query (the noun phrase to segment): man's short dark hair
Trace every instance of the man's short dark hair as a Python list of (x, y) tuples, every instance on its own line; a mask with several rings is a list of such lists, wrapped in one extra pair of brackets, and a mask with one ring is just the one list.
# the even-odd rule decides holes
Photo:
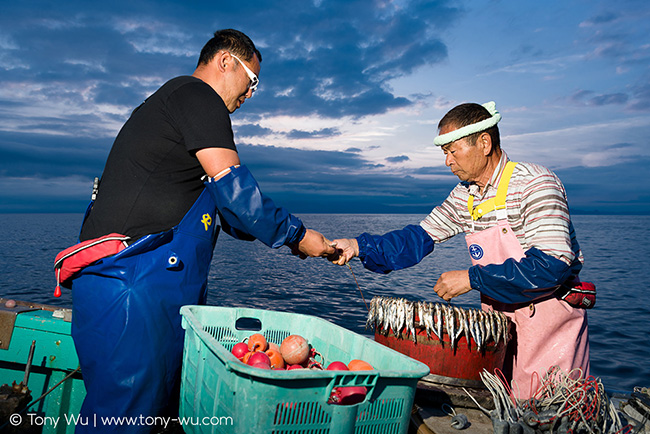
[[(492, 116), (488, 110), (481, 105), (474, 103), (465, 103), (457, 106), (450, 110), (440, 121), (438, 125), (439, 130), (446, 126), (451, 126), (456, 129), (485, 120)], [(487, 132), (491, 138), (493, 146), (500, 147), (500, 136), (497, 124), (496, 125), (488, 129), (467, 136), (468, 140), (471, 145), (475, 144), (477, 139), (483, 132)]]
[(198, 65), (207, 64), (213, 59), (218, 52), (223, 50), (231, 52), (249, 62), (255, 54), (260, 62), (262, 61), (262, 56), (250, 38), (240, 31), (232, 29), (223, 29), (215, 32), (213, 38), (208, 41), (202, 49), (199, 58)]

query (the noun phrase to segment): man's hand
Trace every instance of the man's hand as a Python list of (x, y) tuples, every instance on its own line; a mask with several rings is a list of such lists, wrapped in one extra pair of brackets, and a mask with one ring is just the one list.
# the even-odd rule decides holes
[(439, 278), (433, 289), (437, 294), (447, 302), (453, 298), (468, 292), (472, 289), (470, 284), (468, 270), (456, 270), (443, 273)]
[(300, 256), (303, 260), (307, 257), (322, 257), (331, 255), (336, 252), (335, 248), (330, 244), (333, 244), (320, 233), (311, 229), (307, 229), (305, 235), (296, 248), (292, 248), (292, 254)]
[(352, 258), (359, 255), (359, 248), (357, 240), (353, 238), (348, 239), (335, 239), (332, 243), (336, 248), (336, 252), (328, 257), (328, 258), (332, 263), (340, 265), (344, 265), (348, 263)]

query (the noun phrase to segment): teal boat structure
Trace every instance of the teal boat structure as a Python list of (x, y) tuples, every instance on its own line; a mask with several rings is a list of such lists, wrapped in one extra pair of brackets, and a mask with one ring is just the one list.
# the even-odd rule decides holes
[[(0, 298), (0, 433), (17, 434), (73, 434), (86, 392), (79, 367), (79, 362), (71, 335), (72, 309)], [(407, 433), (433, 433), (450, 432), (450, 413), (440, 410), (442, 402), (450, 404), (470, 418), (474, 432), (489, 434), (496, 432), (492, 421), (467, 399), (467, 393), (453, 393), (453, 386), (427, 383), (427, 376), (418, 385), (413, 409)], [(624, 428), (637, 432), (650, 432), (650, 389), (635, 389), (632, 393), (616, 392), (610, 395), (627, 423)], [(491, 408), (488, 394), (475, 389), (475, 395), (486, 407)], [(213, 387), (205, 386), (191, 392), (195, 394)]]
[(47, 305), (9, 300), (0, 298), (0, 386), (0, 432), (41, 432), (45, 434), (53, 434), (74, 433), (75, 424), (74, 419), (78, 414), (86, 392), (80, 372), (78, 359), (71, 335), (71, 310)]

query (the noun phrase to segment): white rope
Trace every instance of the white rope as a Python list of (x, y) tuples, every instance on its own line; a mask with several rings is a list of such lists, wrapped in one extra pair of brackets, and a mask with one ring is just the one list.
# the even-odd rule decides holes
[[(579, 424), (579, 429), (594, 434), (606, 433), (611, 434), (621, 432), (623, 425), (615, 406), (607, 396), (601, 380), (593, 377), (582, 378), (582, 370), (574, 370), (566, 373), (556, 366), (551, 368), (544, 376), (540, 386), (532, 399), (519, 401), (513, 403), (501, 379), (495, 375), (490, 374), (484, 370), (481, 374), (481, 378), (493, 397), (495, 409), (491, 416), (509, 422), (527, 423), (527, 415), (532, 415), (533, 421), (538, 420), (534, 423), (554, 424), (566, 417), (569, 424)], [(517, 384), (512, 384), (515, 389)]]

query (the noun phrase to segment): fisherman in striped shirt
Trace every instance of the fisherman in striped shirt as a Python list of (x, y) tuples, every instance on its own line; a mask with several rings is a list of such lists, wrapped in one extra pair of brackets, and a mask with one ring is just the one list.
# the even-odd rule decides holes
[(418, 225), (412, 225), (380, 236), (364, 233), (355, 238), (335, 240), (339, 256), (331, 259), (341, 266), (357, 255), (368, 270), (383, 273), (413, 266), (434, 250), (434, 245), (464, 232), (473, 266), (466, 270), (454, 270), (443, 273), (434, 287), (435, 292), (446, 301), (472, 290), (480, 291), (483, 310), (497, 310), (506, 314), (514, 324), (513, 337), (504, 369), (507, 376), (516, 382), (512, 393), (525, 400), (534, 394), (539, 380), (551, 367), (556, 366), (586, 377), (589, 369), (589, 353), (586, 310), (571, 305), (561, 298), (569, 289), (582, 287), (578, 277), (583, 260), (570, 217), (564, 187), (556, 175), (547, 168), (535, 164), (511, 162), (501, 147), (497, 124), (502, 117), (493, 102), (482, 105), (470, 103), (457, 106), (448, 112), (438, 124), (440, 135), (433, 141), (444, 151), (446, 164), (461, 181), (442, 204), (438, 206)]

